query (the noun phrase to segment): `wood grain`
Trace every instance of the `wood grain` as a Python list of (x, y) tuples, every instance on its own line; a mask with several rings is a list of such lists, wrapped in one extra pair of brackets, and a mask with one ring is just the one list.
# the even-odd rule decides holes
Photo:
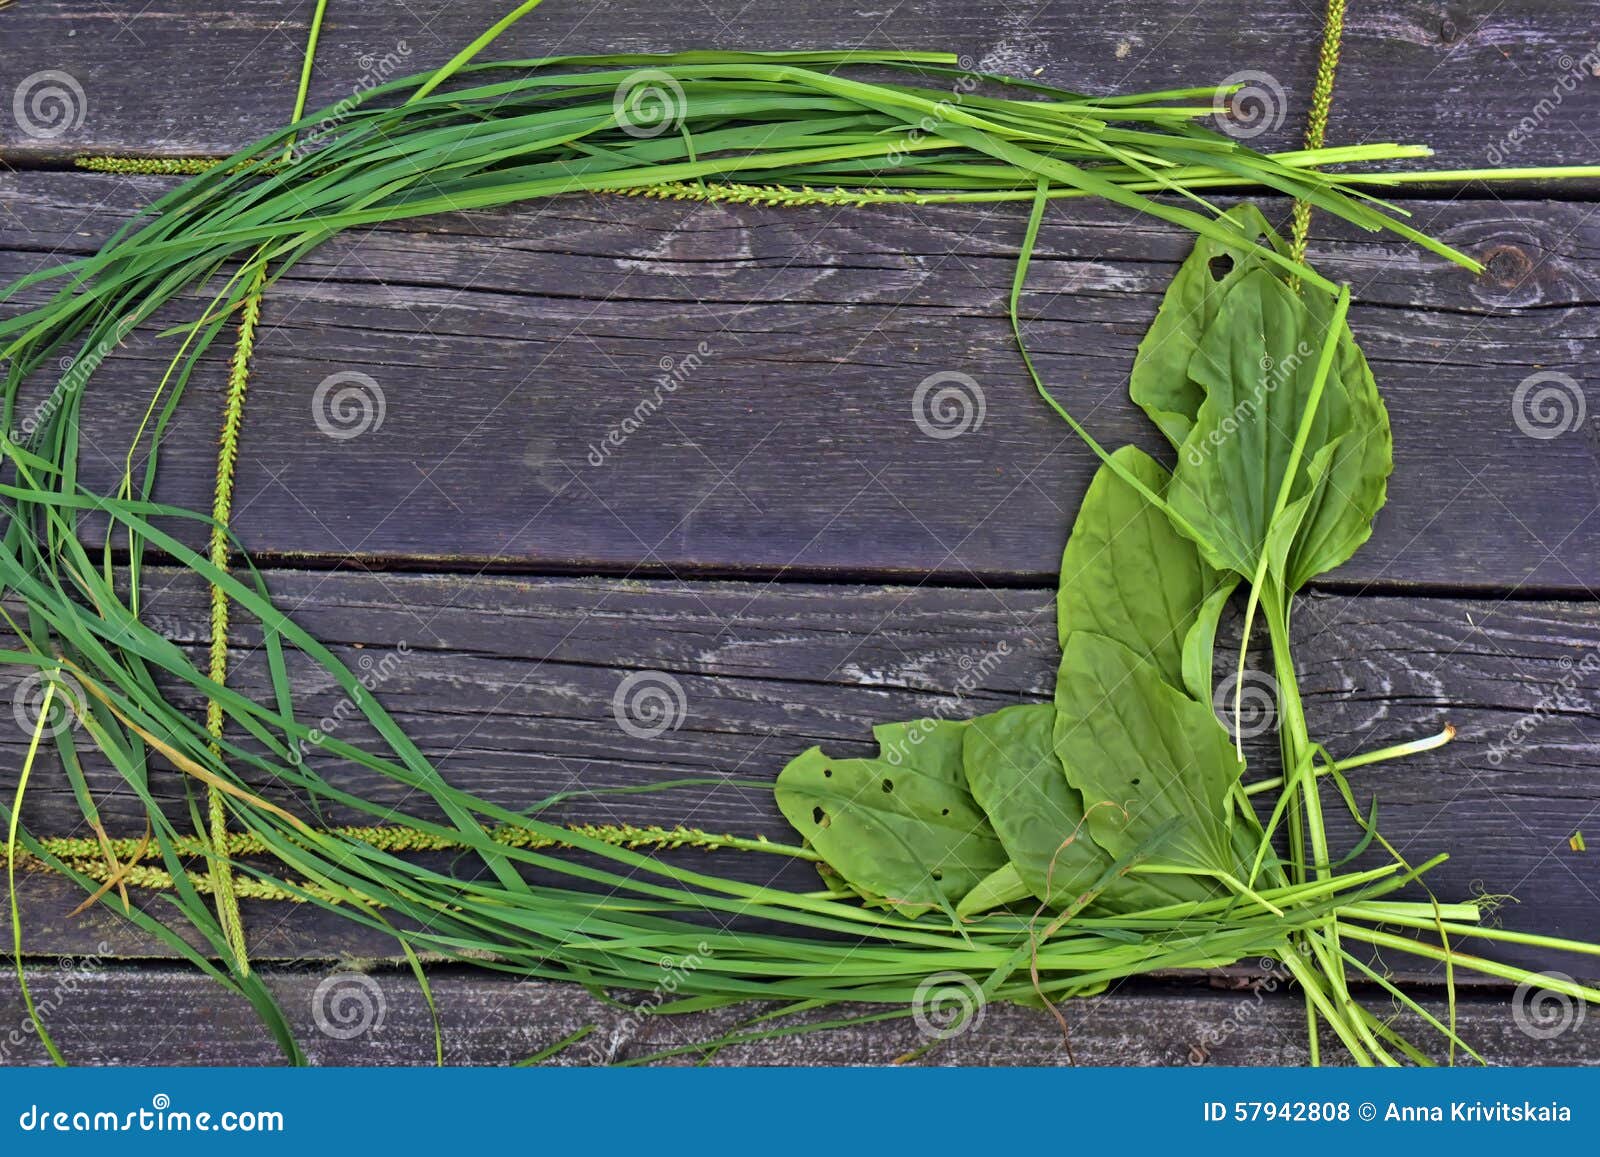
[[(868, 754), (871, 723), (933, 715), (963, 717), (1050, 695), (1057, 659), (1051, 591), (1036, 590), (389, 575), (279, 571), (268, 575), (275, 598), (360, 675), (452, 783), (515, 809), (569, 788), (602, 789), (704, 775), (766, 781), (791, 757), (815, 743), (841, 755)], [(1592, 768), (1600, 721), (1600, 611), (1586, 603), (1316, 595), (1301, 602), (1295, 621), (1311, 730), (1340, 758), (1456, 725), (1459, 739), (1435, 753), (1354, 773), (1363, 806), (1376, 793), (1382, 831), (1417, 862), (1444, 850), (1453, 857), (1429, 877), (1440, 898), (1515, 895), (1497, 917), (1504, 926), (1600, 942), (1600, 865), (1567, 844), (1573, 832), (1600, 828)], [(572, 801), (557, 814), (581, 822), (686, 823), (717, 831), (791, 836), (764, 788), (716, 787)], [(24, 880), (28, 953), (91, 952), (102, 942), (116, 955), (163, 953), (107, 909), (68, 920), (79, 899), (66, 882), (32, 874)], [(395, 944), (322, 913), (251, 904), (247, 916), (258, 957), (393, 956)], [(155, 570), (144, 587), (149, 622), (199, 652), (205, 637), (204, 593), (190, 577)], [(619, 726), (617, 695), (625, 677), (648, 671), (682, 696), (675, 727), (645, 738)], [(375, 737), (347, 719), (328, 676), (291, 656), (300, 719), (323, 720), (340, 738), (369, 744)], [(23, 813), (35, 833), (81, 834), (77, 806), (53, 761), (36, 774)], [(143, 830), (140, 806), (101, 769), (90, 768), (107, 824), (122, 835)], [(326, 766), (323, 774), (377, 802), (418, 809), (404, 788), (363, 772)], [(1496, 946), (1494, 955), (1538, 967), (1594, 975), (1593, 960)], [(234, 663), (236, 686), (263, 694), (265, 669), (245, 623)], [(716, 870), (765, 882), (779, 869), (768, 857), (717, 854)], [(1359, 835), (1330, 791), (1331, 847), (1352, 848)], [(0, 727), (0, 761), (16, 767), (27, 735)], [(151, 779), (157, 794), (181, 807), (183, 788), (175, 772)], [(786, 886), (812, 887), (811, 869), (796, 863), (776, 876)], [(1252, 741), (1252, 767), (1271, 769), (1270, 732)], [(289, 803), (277, 785), (260, 783), (263, 794)], [(704, 865), (706, 852), (676, 853)]]
[[(248, 1005), (192, 972), (165, 967), (132, 968), (67, 957), (29, 974), (36, 1000), (52, 999), (44, 1023), (71, 1063), (128, 1065), (279, 1064), (283, 1059)], [(1304, 1065), (1306, 1060), (1304, 1005), (1295, 994), (1258, 977), (1231, 991), (1203, 986), (1141, 983), (1066, 1005), (1073, 1060), (1085, 1065)], [(600, 1004), (575, 987), (520, 981), (440, 968), (429, 979), (439, 1010), (445, 1062), (452, 1065), (509, 1064), (530, 1057), (591, 1024), (595, 1031), (548, 1062), (561, 1065), (623, 1062), (719, 1038), (752, 1010), (652, 1019)], [(433, 1026), (418, 986), (409, 972), (309, 965), (263, 973), (314, 1065), (422, 1065), (434, 1063)], [(1509, 993), (1464, 996), (1457, 1004), (1459, 1032), (1493, 1064), (1579, 1065), (1600, 1063), (1600, 1023), (1574, 1013), (1543, 1026), (1518, 1015)], [(816, 1065), (886, 1064), (929, 1041), (910, 1018), (727, 1047), (714, 1055), (715, 1064)], [(1043, 1011), (996, 1005), (973, 1028), (947, 1041), (918, 1063), (944, 1065), (1062, 1065), (1070, 1062), (1060, 1026)], [(48, 1064), (13, 990), (0, 991), (0, 1064)], [(1340, 1050), (1331, 1039), (1322, 1045), (1326, 1063), (1340, 1063)], [(1446, 1016), (1441, 998), (1422, 1001), (1438, 1017)], [(829, 1015), (845, 1017), (878, 1011), (859, 1006)], [(661, 1063), (693, 1064), (699, 1055), (687, 1054)]]
[[(788, 210), (572, 199), (343, 237), (310, 257), (270, 295), (249, 398), (236, 524), (264, 560), (275, 596), (356, 670), (454, 783), (513, 807), (579, 785), (596, 789), (704, 774), (769, 779), (786, 759), (812, 743), (859, 754), (871, 721), (975, 712), (1048, 695), (1054, 677), (1053, 582), (1061, 543), (1094, 462), (1030, 394), (1003, 320), (1022, 212), (1000, 209)], [(1593, 186), (1416, 190), (1414, 223), (1481, 258), (1483, 277), (1318, 220), (1311, 254), (1359, 303), (1353, 321), (1389, 398), (1398, 471), (1371, 545), (1302, 606), (1295, 622), (1313, 731), (1341, 756), (1455, 725), (1460, 737), (1436, 754), (1358, 773), (1362, 799), (1381, 797), (1380, 824), (1406, 855), (1454, 857), (1430, 877), (1440, 897), (1515, 894), (1496, 918), (1507, 926), (1600, 941), (1600, 872), (1568, 837), (1597, 825), (1596, 752), (1600, 750), (1600, 425), (1555, 414), (1564, 432), (1531, 438), (1518, 427), (1513, 393), (1538, 373), (1594, 412), (1600, 359), (1600, 225)], [(214, 154), (241, 146), (288, 116), (312, 3), (184, 1), (136, 10), (23, 0), (0, 10), (0, 282), (88, 251), (169, 183), (59, 172), (79, 153)], [(1260, 70), (1274, 127), (1251, 141), (1292, 148), (1303, 127), (1321, 6), (1262, 0), (1247, 17), (1168, 0), (1135, 5), (750, 6), (735, 15), (636, 2), (552, 0), (494, 50), (497, 56), (682, 48), (886, 45), (951, 49), (986, 67), (1102, 93), (1218, 80)], [(1436, 147), (1435, 167), (1598, 162), (1600, 0), (1396, 0), (1351, 11), (1329, 140), (1400, 140)], [(274, 1063), (279, 1057), (252, 1013), (106, 908), (70, 917), (79, 897), (65, 881), (30, 872), (21, 879), (26, 955), (47, 1022), (75, 1063)], [(1132, 353), (1188, 240), (1089, 203), (1057, 206), (1041, 235), (1024, 315), (1041, 370), (1061, 397), (1107, 441), (1153, 443), (1123, 395)], [(324, 913), (246, 903), (246, 921), (259, 960), (316, 1062), (426, 1063), (433, 1041), (421, 995), (389, 942)], [(1079, 1062), (1303, 1064), (1303, 1007), (1289, 992), (1148, 979), (1071, 1008)], [(733, 1014), (645, 1023), (571, 990), (430, 964), (452, 1063), (506, 1063), (591, 1023), (600, 1029), (560, 1063), (625, 1060), (733, 1027)], [(311, 106), (341, 100), (376, 69), (424, 70), (444, 60), (499, 15), (499, 0), (435, 8), (394, 0), (331, 7), (316, 67)], [(85, 476), (112, 485), (172, 346), (142, 334), (114, 357), (84, 413)], [(784, 834), (765, 789), (591, 798), (563, 812), (572, 821), (693, 822), (707, 828)], [(1600, 1030), (1577, 1016), (1573, 1028), (1546, 1040), (1521, 1029), (1510, 991), (1475, 987), (1462, 998), (1462, 1031), (1501, 1064), (1600, 1064)], [(163, 459), (160, 497), (205, 507), (212, 479), (222, 359), (212, 359), (193, 384)], [(1062, 1063), (1062, 1036), (1043, 1013), (989, 1009), (983, 1025), (930, 1055), (930, 1064)], [(883, 1063), (923, 1041), (907, 1021), (723, 1051), (718, 1063)], [(983, 391), (984, 420), (946, 441), (924, 436), (913, 419), (912, 394), (929, 375), (964, 373)], [(331, 373), (368, 374), (384, 398), (384, 422), (350, 439), (325, 436), (312, 397)], [(630, 674), (659, 671), (683, 689), (679, 724), (651, 740), (620, 729), (612, 705)], [(150, 575), (149, 614), (198, 657), (206, 644), (203, 591), (176, 573)], [(83, 92), (60, 136), (37, 135), (20, 121), (40, 72), (64, 70)], [(37, 831), (73, 833), (78, 813), (58, 768), (43, 763), (24, 808)], [(44, 1063), (13, 983), (0, 981), (0, 1064)], [(348, 1039), (320, 1030), (332, 990), (375, 997), (382, 1021)], [(675, 368), (678, 387), (599, 467), (588, 464), (610, 431)], [(340, 696), (308, 663), (292, 661), (303, 717), (338, 719)], [(106, 767), (89, 761), (106, 817), (119, 834), (143, 829)], [(266, 686), (249, 624), (240, 624), (235, 679), (259, 694)], [(1592, 977), (1592, 960), (1496, 949), (1513, 961)], [(330, 769), (339, 782), (399, 804), (396, 786)], [(15, 769), (26, 737), (0, 726), (0, 767)], [(717, 869), (764, 880), (772, 866), (719, 857)], [(985, 679), (965, 693), (961, 674), (1005, 644)], [(1389, 961), (1411, 983), (1439, 979), (1416, 960)], [(177, 773), (156, 776), (158, 794), (180, 807)], [(1252, 742), (1252, 766), (1267, 767), (1266, 735)], [(1214, 985), (1249, 985), (1248, 962)]]
[[(1229, 12), (1184, 0), (1098, 5), (912, 0), (885, 6), (814, 5), (702, 6), (675, 10), (638, 0), (553, 0), (505, 34), (490, 52), (501, 60), (574, 52), (877, 47), (952, 51), (985, 68), (1099, 94), (1212, 84), (1246, 70), (1270, 75), (1271, 111), (1256, 146), (1296, 147), (1302, 132), (1321, 29), (1321, 5), (1275, 0)], [(1437, 167), (1485, 166), (1497, 146), (1512, 164), (1593, 163), (1600, 157), (1592, 127), (1600, 110), (1600, 86), (1589, 73), (1600, 17), (1595, 0), (1550, 4), (1534, 0), (1391, 0), (1352, 8), (1328, 140), (1334, 143), (1399, 140), (1432, 144)], [(30, 136), (10, 117), (0, 117), (0, 148), (13, 160), (45, 160), (86, 151), (181, 153), (230, 151), (281, 124), (290, 114), (313, 3), (246, 0), (221, 7), (192, 1), (133, 9), (85, 6), (68, 0), (25, 0), (0, 16), (0, 36), (28, 51), (9, 53), (1, 79), (8, 92), (35, 70), (65, 70), (83, 87), (85, 114), (72, 130), (50, 140)], [(380, 0), (330, 10), (322, 33), (310, 108), (332, 104), (399, 63), (401, 74), (437, 67), (505, 12), (498, 0), (441, 5)], [(1526, 119), (1515, 143), (1506, 139)]]
[[(1022, 209), (782, 210), (585, 198), (375, 231), (320, 248), (270, 295), (252, 376), (234, 520), (248, 546), (270, 559), (504, 570), (886, 578), (928, 575), (965, 583), (1052, 582), (1070, 518), (1097, 461), (1031, 392), (1004, 317)], [(1397, 434), (1397, 470), (1373, 540), (1337, 577), (1347, 584), (1577, 594), (1600, 586), (1600, 436), (1577, 412), (1600, 407), (1600, 216), (1582, 203), (1407, 203), (1421, 225), (1487, 262), (1478, 279), (1392, 240), (1319, 224), (1313, 250), (1326, 273), (1356, 285), (1355, 325), (1384, 388)], [(1189, 237), (1103, 205), (1059, 205), (1043, 231), (1024, 309), (1029, 340), (1050, 387), (1110, 445), (1153, 437), (1124, 394), (1132, 357)], [(85, 250), (156, 192), (158, 182), (30, 172), (0, 179), (0, 191), (27, 224), (0, 249), (0, 280)], [(100, 372), (85, 401), (84, 476), (110, 488), (173, 348), (145, 329)], [(225, 351), (220, 348), (185, 400), (163, 456), (160, 496), (187, 507), (208, 507)], [(983, 400), (962, 437), (928, 438), (915, 419), (918, 384), (935, 374), (968, 374)], [(1518, 424), (1517, 387), (1534, 373), (1566, 374), (1568, 411), (1552, 411), (1557, 437), (1530, 438)], [(333, 374), (365, 374), (384, 410), (336, 418), (316, 389)]]

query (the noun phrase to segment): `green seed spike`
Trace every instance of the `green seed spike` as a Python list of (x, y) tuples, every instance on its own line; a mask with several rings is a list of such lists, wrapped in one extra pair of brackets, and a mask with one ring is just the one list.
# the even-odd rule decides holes
[[(503, 846), (536, 849), (577, 846), (578, 840), (589, 839), (615, 847), (635, 848), (757, 851), (810, 860), (819, 858), (811, 850), (770, 841), (765, 836), (739, 837), (682, 826), (637, 826), (625, 825), (578, 825), (555, 830), (570, 834), (572, 839), (538, 834), (523, 828), (503, 827), (489, 831), (489, 838)], [(470, 845), (463, 840), (402, 825), (345, 826), (321, 830), (320, 835), (357, 841), (378, 850), (398, 854), (468, 850)], [(107, 846), (90, 837), (43, 838), (38, 842), (48, 855), (74, 862), (101, 861)], [(251, 832), (226, 832), (225, 853), (232, 858), (272, 855), (268, 842)], [(109, 850), (121, 862), (158, 859), (161, 851), (151, 842), (127, 838), (109, 840)], [(173, 841), (174, 849), (182, 856), (203, 857), (213, 854), (212, 841), (183, 836)]]
[[(177, 886), (171, 873), (165, 869), (142, 864), (123, 865), (116, 873), (104, 861), (82, 860), (68, 860), (67, 865), (85, 877), (103, 884), (115, 881), (133, 889), (169, 892), (176, 890)], [(330, 904), (343, 903), (342, 897), (311, 882), (301, 881), (296, 884), (297, 891), (283, 887), (272, 881), (242, 874), (234, 874), (229, 877), (228, 888), (235, 899), (259, 900), (301, 904), (318, 898)], [(216, 896), (216, 880), (210, 872), (186, 872), (185, 877), (187, 886), (204, 895)]]
[(684, 182), (669, 183), (613, 191), (622, 195), (656, 199), (789, 207), (814, 206), (866, 207), (926, 200), (901, 193), (871, 189), (849, 190), (841, 188), (817, 189), (808, 186), (795, 188), (779, 185), (755, 185), (736, 183), (706, 185)]
[(74, 165), (82, 170), (123, 175), (198, 175), (207, 172), (219, 162), (220, 158), (186, 157), (160, 158), (88, 155), (74, 158)]

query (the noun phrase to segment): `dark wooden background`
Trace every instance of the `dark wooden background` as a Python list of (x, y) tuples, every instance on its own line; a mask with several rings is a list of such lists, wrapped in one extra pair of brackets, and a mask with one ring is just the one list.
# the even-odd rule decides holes
[[(257, 348), (239, 472), (236, 524), (284, 606), (348, 657), (390, 670), (377, 694), (457, 784), (519, 806), (567, 785), (604, 786), (719, 772), (767, 778), (806, 745), (860, 752), (870, 722), (949, 709), (970, 713), (1049, 695), (1054, 657), (1051, 583), (1092, 459), (1031, 394), (1008, 336), (1003, 309), (1025, 210), (1013, 207), (778, 210), (584, 197), (356, 232), (321, 249), (270, 295)], [(1434, 755), (1362, 773), (1357, 786), (1380, 794), (1385, 832), (1411, 857), (1453, 853), (1433, 879), (1442, 898), (1513, 893), (1505, 925), (1600, 940), (1600, 610), (1600, 434), (1589, 420), (1549, 440), (1520, 432), (1511, 394), (1531, 373), (1564, 372), (1600, 406), (1600, 185), (1452, 185), (1400, 198), (1420, 226), (1486, 261), (1479, 278), (1393, 241), (1317, 221), (1312, 257), (1356, 290), (1352, 319), (1387, 395), (1397, 438), (1397, 470), (1371, 545), (1305, 600), (1296, 623), (1314, 731), (1340, 756), (1456, 725), (1459, 741)], [(70, 72), (86, 95), (82, 125), (54, 140), (32, 137), (0, 106), (0, 282), (86, 252), (171, 182), (76, 172), (74, 156), (225, 154), (282, 121), (290, 111), (311, 2), (155, 5), (18, 0), (0, 12), (0, 98), (44, 68)], [(549, 2), (496, 46), (499, 55), (711, 47), (939, 47), (1092, 93), (1212, 82), (1247, 67), (1275, 76), (1289, 114), (1259, 145), (1297, 143), (1321, 22), (1319, 3), (1265, 0), (1246, 12), (1170, 0), (1109, 4), (886, 0), (881, 4)], [(1597, 1), (1354, 2), (1329, 141), (1425, 141), (1440, 167), (1484, 166), (1496, 144), (1513, 164), (1600, 162), (1600, 80), (1581, 65), (1600, 37)], [(277, 1052), (251, 1014), (106, 909), (69, 919), (78, 897), (56, 879), (27, 877), (24, 934), (33, 987), (68, 1058), (83, 1063), (273, 1062)], [(1044, 227), (1024, 310), (1042, 373), (1108, 444), (1152, 439), (1124, 395), (1132, 352), (1190, 238), (1103, 205), (1059, 204)], [(245, 904), (253, 950), (319, 1063), (426, 1063), (433, 1055), (425, 1006), (390, 944), (317, 913)], [(1306, 1055), (1299, 998), (1234, 976), (1133, 982), (1069, 1010), (1079, 1062), (1188, 1064), (1201, 1044), (1213, 1063), (1299, 1063)], [(590, 1022), (618, 1058), (713, 1034), (717, 1021), (654, 1023), (646, 1035), (581, 993), (438, 965), (433, 974), (451, 1063), (516, 1061)], [(441, 63), (504, 9), (499, 0), (333, 0), (317, 61), (311, 106), (339, 100), (386, 53), (415, 71)], [(1463, 1030), (1499, 1062), (1600, 1062), (1600, 1015), (1546, 1040), (1519, 1030), (1509, 987), (1482, 983), (1462, 999)], [(86, 409), (87, 472), (112, 478), (168, 349), (146, 339), (117, 355)], [(587, 804), (572, 819), (687, 822), (741, 832), (785, 830), (765, 792), (718, 791)], [(217, 357), (193, 387), (165, 451), (161, 498), (208, 505), (223, 366)], [(933, 1061), (1054, 1064), (1067, 1058), (1054, 1020), (998, 1008)], [(721, 1062), (884, 1062), (916, 1041), (908, 1026), (827, 1034), (721, 1054)], [(938, 370), (971, 374), (987, 400), (983, 426), (953, 441), (925, 438), (912, 420), (912, 391)], [(616, 726), (611, 695), (633, 671), (665, 671), (683, 686), (688, 712), (678, 729), (641, 741)], [(312, 414), (315, 386), (337, 370), (370, 374), (386, 399), (383, 425), (346, 441), (322, 436)], [(317, 1030), (312, 1006), (336, 969), (367, 971), (383, 1018), (348, 1041)], [(663, 370), (704, 344), (710, 351), (664, 408), (598, 469), (586, 457)], [(152, 613), (176, 639), (205, 646), (204, 592), (184, 576), (155, 576)], [(25, 809), (35, 832), (74, 833), (77, 813), (63, 778), (44, 768)], [(42, 1062), (23, 1013), (14, 981), (0, 978), (0, 1061)], [(956, 693), (965, 664), (1003, 640), (1012, 653), (975, 694)], [(1526, 952), (1508, 958), (1592, 979), (1600, 962)], [(26, 735), (0, 727), (0, 789), (13, 780)], [(336, 696), (307, 670), (304, 716), (332, 710)], [(239, 631), (239, 684), (260, 686), (247, 623)], [(112, 830), (136, 834), (133, 810), (112, 792), (104, 804)], [(1504, 758), (1490, 755), (1531, 712), (1537, 722)], [(1435, 1002), (1439, 976), (1395, 962)], [(1568, 837), (1587, 828), (1596, 850), (1573, 852)]]

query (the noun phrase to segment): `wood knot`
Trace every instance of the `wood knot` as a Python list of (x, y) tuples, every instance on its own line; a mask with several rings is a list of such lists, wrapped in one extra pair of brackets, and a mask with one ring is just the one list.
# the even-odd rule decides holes
[(1530, 257), (1518, 246), (1509, 244), (1499, 244), (1490, 249), (1483, 255), (1484, 277), (1501, 287), (1511, 289), (1521, 286), (1534, 270), (1534, 265)]
[(1439, 38), (1442, 45), (1448, 47), (1454, 46), (1461, 38), (1461, 33), (1458, 25), (1449, 17), (1445, 16), (1441, 18), (1439, 25)]

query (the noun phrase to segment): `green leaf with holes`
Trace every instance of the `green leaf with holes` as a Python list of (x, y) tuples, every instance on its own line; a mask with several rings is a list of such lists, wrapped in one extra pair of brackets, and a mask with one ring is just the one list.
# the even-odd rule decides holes
[(1166, 494), (1172, 508), (1193, 532), (1210, 565), (1252, 578), (1269, 538), (1280, 489), (1290, 472), (1288, 503), (1300, 503), (1292, 543), (1283, 544), (1283, 585), (1290, 593), (1312, 577), (1344, 562), (1370, 534), (1372, 520), (1383, 504), (1392, 463), (1392, 439), (1386, 414), (1366, 361), (1345, 328), (1336, 345), (1333, 363), (1299, 454), (1295, 443), (1316, 384), (1319, 357), (1333, 312), (1333, 303), (1314, 290), (1301, 297), (1271, 271), (1257, 269), (1240, 276), (1228, 291), (1223, 308), (1205, 332), (1189, 364), (1189, 375), (1205, 395)]
[(815, 746), (791, 761), (777, 777), (776, 799), (785, 817), (838, 875), (857, 888), (909, 915), (952, 905), (1008, 861), (1001, 843), (967, 787), (962, 758), (965, 723), (928, 719), (875, 727), (881, 750), (875, 759), (833, 759)]
[(1227, 292), (1247, 273), (1257, 269), (1274, 269), (1244, 237), (1257, 238), (1283, 253), (1288, 248), (1254, 204), (1236, 205), (1219, 220), (1237, 227), (1242, 239), (1236, 245), (1202, 235), (1166, 291), (1156, 319), (1139, 345), (1130, 379), (1130, 396), (1153, 420), (1174, 447), (1181, 447), (1189, 435), (1205, 397), (1204, 388), (1189, 377), (1189, 363), (1201, 340), (1222, 309)]

